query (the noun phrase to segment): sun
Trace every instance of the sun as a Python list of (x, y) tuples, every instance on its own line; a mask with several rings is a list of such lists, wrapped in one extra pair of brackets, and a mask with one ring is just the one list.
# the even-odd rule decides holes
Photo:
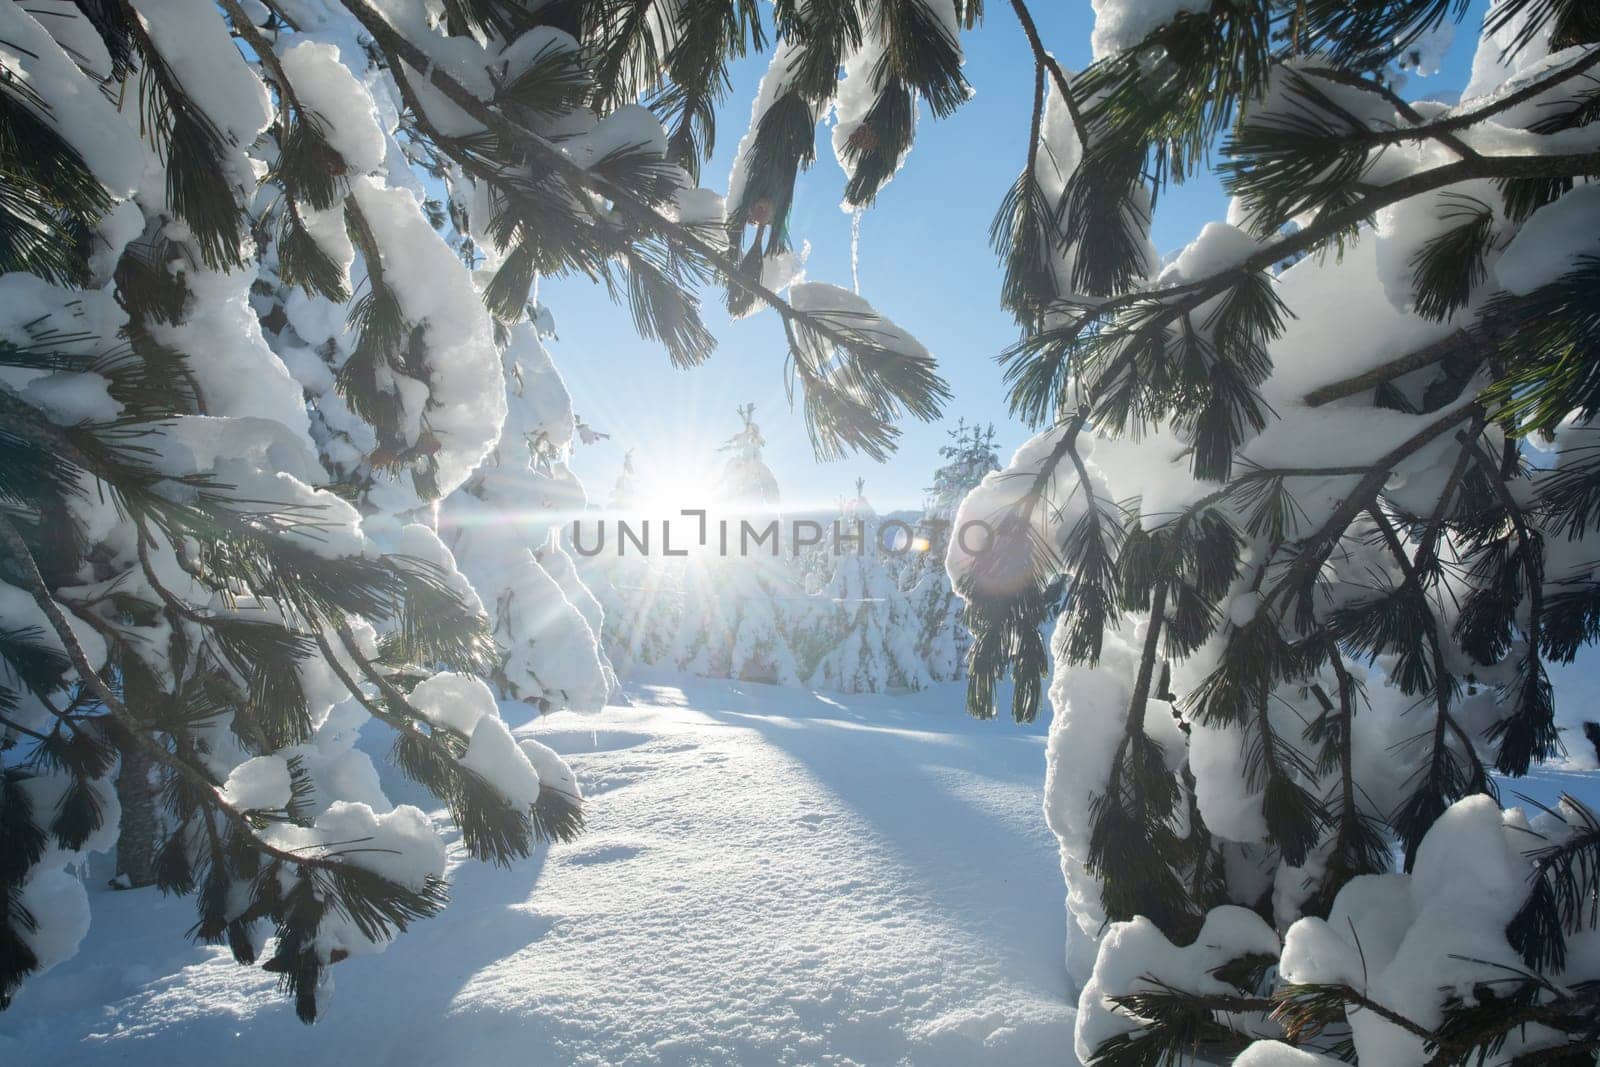
[(679, 456), (663, 456), (664, 462), (640, 464), (633, 509), (649, 517), (670, 518), (685, 510), (702, 509), (712, 513), (728, 503), (720, 488), (720, 478), (717, 471), (708, 465), (683, 462)]

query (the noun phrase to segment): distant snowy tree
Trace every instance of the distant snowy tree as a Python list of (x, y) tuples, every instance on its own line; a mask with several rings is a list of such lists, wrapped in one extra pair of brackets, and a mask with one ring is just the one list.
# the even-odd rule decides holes
[(861, 530), (861, 543), (838, 557), (832, 578), (816, 600), (814, 613), (805, 623), (821, 653), (809, 677), (811, 686), (850, 693), (924, 688), (931, 680), (917, 644), (918, 623), (909, 600), (899, 587), (891, 561), (894, 557), (879, 543), (888, 539), (873, 508), (863, 495), (864, 482), (858, 478), (855, 497), (842, 504), (839, 523), (849, 533)]
[(802, 595), (786, 568), (760, 557), (719, 559), (685, 571), (680, 619), (681, 631), (673, 656), (680, 669), (703, 677), (728, 678), (789, 686), (801, 685), (800, 667), (789, 645), (789, 615)]
[(679, 559), (633, 551), (618, 552), (619, 523), (629, 523), (641, 529), (643, 520), (659, 521), (659, 517), (638, 513), (638, 477), (633, 458), (634, 449), (628, 449), (603, 515), (584, 525), (585, 545), (593, 548), (592, 554), (580, 554), (577, 565), (603, 609), (602, 647), (617, 676), (628, 677), (637, 667), (668, 664), (680, 634), (682, 569)]
[(700, 675), (798, 686), (800, 671), (788, 642), (788, 617), (803, 594), (793, 578), (776, 509), (780, 489), (762, 454), (766, 442), (755, 419), (753, 403), (737, 408), (744, 426), (719, 449), (727, 454), (715, 494), (723, 504), (709, 520), (728, 532), (725, 544), (721, 532), (711, 531), (706, 548), (692, 557), (682, 572), (681, 627), (673, 658), (679, 668)]
[(684, 568), (670, 561), (604, 553), (578, 562), (587, 585), (603, 606), (602, 647), (617, 676), (627, 679), (638, 667), (673, 666), (685, 624), (683, 597)]
[[(1010, 669), (1018, 720), (1036, 715), (1049, 662), (1037, 628), (1058, 611), (1045, 811), (1060, 840), (1071, 914), (1068, 968), (1081, 983), (1076, 1050), (1085, 1063), (1123, 1065), (1175, 1062), (1425, 1064), (1592, 1063), (1600, 981), (1600, 816), (1570, 799), (1543, 813), (1499, 809), (1497, 778), (1523, 775), (1564, 748), (1546, 661), (1569, 661), (1600, 632), (1600, 448), (1596, 448), (1600, 179), (1600, 16), (1585, 0), (1499, 0), (1490, 7), (1469, 83), (1457, 103), (1408, 102), (1393, 89), (1392, 64), (1465, 4), (1210, 3), (1097, 1), (1094, 64), (1069, 78), (1035, 38), (1036, 93), (1027, 163), (995, 223), (1006, 301), (1025, 335), (1006, 355), (1014, 410), (1047, 427), (965, 500), (957, 521), (982, 518), (997, 531), (989, 552), (950, 551), (974, 632), (969, 701), (974, 714), (994, 715), (995, 682)], [(1150, 205), (1167, 183), (1195, 174), (1218, 145), (1232, 208), (1163, 269), (1149, 241)]]
[[(87, 895), (68, 868), (117, 842), (118, 791), (142, 797), (152, 776), (162, 809), (131, 821), (126, 876), (154, 837), (156, 882), (197, 899), (196, 936), (276, 973), (308, 1022), (329, 989), (330, 964), (372, 950), (445, 903), (445, 842), (419, 808), (391, 805), (354, 737), (368, 717), (393, 728), (395, 763), (444, 802), (471, 857), (505, 863), (581, 825), (573, 775), (548, 748), (512, 737), (481, 674), (538, 686), (541, 700), (593, 705), (595, 617), (553, 532), (512, 568), (482, 564), (494, 616), (432, 527), (435, 512), (492, 454), (499, 464), (473, 484), (499, 521), (531, 505), (494, 496), (495, 478), (546, 480), (535, 506), (555, 497), (570, 431), (502, 440), (509, 366), (526, 423), (549, 425), (550, 382), (518, 391), (516, 370), (551, 373), (526, 322), (530, 288), (539, 274), (581, 272), (627, 300), (639, 329), (685, 366), (711, 351), (692, 285), (716, 274), (781, 315), (818, 452), (891, 448), (899, 416), (933, 417), (945, 392), (925, 348), (825, 285), (781, 294), (746, 277), (727, 249), (721, 198), (691, 186), (720, 64), (763, 36), (742, 6), (686, 5), (651, 18), (620, 18), (613, 6), (469, 0), (133, 0), (25, 5), (0, 1), (0, 666), (0, 1007), (26, 978), (71, 955), (89, 923)], [(656, 94), (672, 132), (634, 101), (667, 79), (682, 91)], [(457, 540), (477, 570), (482, 537)]]
[(964, 603), (956, 593), (946, 573), (941, 568), (924, 568), (904, 595), (908, 603), (916, 644), (930, 679), (934, 681), (955, 681), (964, 677), (972, 637), (964, 622)]
[(623, 467), (614, 484), (607, 501), (607, 508), (612, 511), (625, 512), (633, 508), (637, 501), (637, 475), (633, 461), (634, 449), (628, 449), (624, 456)]
[(754, 418), (755, 404), (749, 403), (738, 408), (737, 412), (743, 421), (743, 427), (718, 449), (728, 454), (718, 481), (716, 496), (723, 504), (745, 507), (775, 508), (779, 503), (779, 492), (776, 479), (762, 456), (765, 440)]
[(944, 461), (933, 476), (933, 484), (926, 489), (924, 520), (928, 525), (938, 524), (947, 530), (966, 495), (982, 481), (985, 476), (1001, 466), (995, 443), (995, 431), (992, 424), (981, 427), (961, 420), (948, 432), (949, 442), (939, 448), (939, 456)]
[[(1000, 467), (992, 425), (981, 428), (961, 420), (949, 433), (950, 441), (939, 449), (944, 462), (935, 473), (927, 495), (919, 532), (927, 546), (911, 557), (916, 563), (910, 572), (907, 595), (917, 626), (917, 645), (932, 679), (939, 682), (963, 678), (972, 637), (964, 620), (965, 602), (957, 595), (945, 564), (946, 549), (958, 507), (967, 494), (981, 483), (984, 477)], [(975, 545), (984, 536), (980, 529), (971, 533)]]

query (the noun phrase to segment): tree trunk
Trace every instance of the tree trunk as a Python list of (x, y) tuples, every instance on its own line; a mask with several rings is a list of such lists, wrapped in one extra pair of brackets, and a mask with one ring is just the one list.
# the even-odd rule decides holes
[(112, 883), (120, 888), (137, 888), (154, 884), (156, 851), (159, 833), (159, 815), (152, 778), (153, 761), (141, 745), (125, 743), (120, 746), (122, 762), (115, 782), (121, 809), (121, 821), (116, 853), (116, 877)]

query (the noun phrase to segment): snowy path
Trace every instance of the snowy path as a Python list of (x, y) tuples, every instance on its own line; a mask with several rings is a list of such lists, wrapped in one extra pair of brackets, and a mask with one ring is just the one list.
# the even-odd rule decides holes
[[(222, 950), (188, 947), (181, 939), (193, 911), (149, 891), (95, 895), (96, 925), (79, 957), (26, 988), (0, 1020), (0, 1059), (61, 1063), (64, 1050), (81, 1060), (159, 1064), (471, 1062), (475, 1064), (660, 1063), (1070, 1063), (1071, 1013), (1061, 955), (1065, 923), (1054, 842), (1040, 815), (1044, 731), (965, 719), (958, 686), (905, 697), (851, 697), (849, 707), (806, 692), (700, 681), (632, 690), (638, 704), (596, 717), (550, 716), (526, 728), (569, 756), (590, 797), (590, 829), (578, 842), (538, 854), (507, 872), (469, 863), (456, 869), (452, 903), (443, 916), (418, 925), (381, 956), (341, 963), (327, 1017), (314, 1028), (301, 1027), (262, 972), (236, 966)], [(398, 801), (424, 799), (396, 783), (389, 792)]]

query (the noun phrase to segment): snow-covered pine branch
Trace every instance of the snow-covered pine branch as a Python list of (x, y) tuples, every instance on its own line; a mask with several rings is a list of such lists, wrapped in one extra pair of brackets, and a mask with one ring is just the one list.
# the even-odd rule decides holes
[[(504, 294), (521, 292), (535, 272), (582, 272), (616, 290), (620, 270), (636, 324), (643, 335), (662, 341), (676, 364), (693, 365), (708, 357), (713, 343), (699, 318), (698, 299), (687, 287), (714, 274), (736, 291), (775, 310), (784, 321), (790, 348), (791, 385), (800, 384), (816, 433), (813, 439), (820, 455), (834, 455), (839, 443), (878, 456), (893, 448), (893, 420), (908, 414), (924, 419), (935, 418), (948, 392), (923, 347), (892, 326), (893, 345), (881, 342), (882, 331), (856, 331), (782, 296), (775, 287), (742, 267), (703, 210), (708, 199), (687, 187), (686, 174), (667, 162), (662, 126), (645, 108), (629, 104), (606, 117), (611, 128), (575, 138), (568, 130), (541, 131), (524, 123), (512, 100), (489, 99), (492, 83), (473, 73), (465, 83), (445, 57), (418, 45), (433, 38), (398, 25), (367, 0), (341, 0), (384, 55), (429, 141), (467, 173), (487, 185), (498, 203), (490, 232), (508, 257), (491, 290), (491, 306), (506, 311)], [(846, 368), (841, 382), (821, 367), (800, 367), (819, 344), (832, 345)], [(931, 29), (920, 15), (908, 15), (916, 40), (925, 42)], [(605, 24), (580, 18), (574, 31), (605, 32)], [(660, 14), (643, 11), (639, 30), (660, 26)], [(602, 247), (607, 256), (570, 241), (575, 233)], [(538, 13), (520, 15), (529, 25), (542, 26)], [(564, 225), (552, 226), (547, 216), (567, 218)], [(909, 7), (920, 12), (929, 0), (916, 0)], [(742, 46), (742, 38), (729, 38), (729, 50)], [(558, 24), (568, 19), (562, 12), (550, 12)], [(438, 129), (439, 115), (447, 116), (448, 129)], [(602, 100), (610, 89), (603, 84), (595, 88)], [(534, 163), (534, 181), (521, 174)]]
[[(1009, 305), (1026, 331), (1007, 356), (1013, 410), (1047, 428), (965, 500), (958, 517), (997, 531), (989, 553), (951, 546), (949, 562), (974, 626), (970, 704), (991, 715), (995, 680), (1015, 674), (1018, 717), (1032, 717), (1047, 660), (1027, 635), (1056, 611), (1047, 815), (1060, 840), (1072, 916), (1068, 966), (1082, 982), (1077, 1051), (1086, 1062), (1121, 1064), (1201, 1052), (1255, 1063), (1302, 1062), (1281, 1044), (1243, 1051), (1258, 1036), (1319, 1053), (1345, 1034), (1362, 1063), (1466, 1062), (1484, 1050), (1538, 1057), (1588, 1033), (1597, 1009), (1574, 990), (1600, 973), (1586, 914), (1555, 908), (1539, 872), (1594, 819), (1576, 803), (1535, 819), (1497, 807), (1497, 784), (1557, 755), (1575, 719), (1558, 717), (1545, 663), (1569, 659), (1596, 636), (1595, 414), (1593, 293), (1600, 145), (1594, 105), (1600, 29), (1583, 3), (1493, 5), (1467, 90), (1454, 106), (1403, 98), (1390, 66), (1447, 17), (1437, 4), (1130, 4), (1098, 2), (1093, 65), (1059, 80), (1041, 47), (1028, 166), (994, 224)], [(1218, 141), (1232, 209), (1159, 270), (1149, 250), (1149, 204), (1167, 183), (1197, 173)], [(1480, 990), (1523, 974), (1511, 1012)]]
[[(369, 950), (444, 903), (444, 846), (417, 809), (390, 804), (353, 735), (366, 716), (393, 728), (395, 764), (445, 801), (471, 855), (504, 863), (581, 826), (577, 787), (558, 757), (514, 742), (479, 675), (540, 706), (598, 707), (613, 678), (595, 640), (602, 613), (554, 534), (500, 545), (469, 521), (447, 529), (468, 574), (432, 528), (441, 511), (527, 515), (529, 492), (552, 514), (583, 499), (564, 466), (573, 427), (562, 387), (526, 317), (538, 274), (577, 271), (608, 285), (675, 362), (692, 365), (711, 351), (693, 288), (719, 272), (731, 280), (720, 198), (685, 179), (685, 144), (706, 149), (703, 84), (670, 145), (660, 122), (632, 100), (658, 78), (652, 42), (686, 39), (672, 18), (647, 19), (645, 38), (573, 5), (342, 0), (137, 0), (34, 8), (0, 1), (0, 356), (6, 431), (0, 760), (6, 813), (0, 874), (0, 1001), (27, 977), (71, 954), (87, 923), (85, 894), (64, 870), (114, 842), (121, 799), (135, 805), (123, 879), (196, 894), (199, 936), (278, 973), (307, 1021), (329, 988), (328, 965)], [(943, 388), (908, 341), (882, 357), (866, 393), (835, 385), (830, 425), (887, 438), (886, 416), (934, 411)], [(765, 288), (735, 281), (846, 358), (878, 358), (880, 350)], [(668, 63), (674, 77), (715, 79), (754, 24), (733, 18), (699, 55)]]
[(433, 531), (407, 517), (462, 483), (494, 444), (507, 409), (492, 325), (471, 276), (422, 215), (417, 181), (393, 134), (398, 100), (335, 9), (297, 3), (297, 32), (275, 15), (255, 25), (237, 3), (105, 4), (89, 15), (0, 5), (6, 144), (7, 235), (65, 224), (72, 239), (8, 242), (0, 252), (0, 346), (4, 351), (8, 486), (3, 524), (6, 633), (0, 737), (6, 822), (0, 994), (71, 954), (88, 925), (87, 898), (65, 868), (115, 843), (120, 804), (163, 807), (138, 819), (145, 855), (119, 847), (123, 880), (196, 895), (199, 936), (278, 973), (308, 1022), (329, 987), (327, 967), (352, 953), (370, 952), (445, 903), (444, 845), (421, 811), (388, 801), (354, 735), (367, 714), (395, 730), (397, 764), (446, 802), (472, 855), (504, 862), (581, 826), (578, 792), (560, 762), (514, 744), (482, 682), (438, 705), (424, 695), (433, 678), (490, 671), (498, 658), (480, 600)]
[(562, 542), (562, 526), (585, 505), (584, 491), (565, 463), (576, 428), (569, 396), (532, 322), (513, 325), (501, 355), (510, 387), (508, 415), (491, 458), (441, 508), (440, 519), (459, 565), (483, 600), (501, 657), (492, 677), (503, 698), (520, 700), (546, 711), (562, 708), (598, 712), (616, 681), (599, 643), (601, 624), (599, 606), (580, 580)]

